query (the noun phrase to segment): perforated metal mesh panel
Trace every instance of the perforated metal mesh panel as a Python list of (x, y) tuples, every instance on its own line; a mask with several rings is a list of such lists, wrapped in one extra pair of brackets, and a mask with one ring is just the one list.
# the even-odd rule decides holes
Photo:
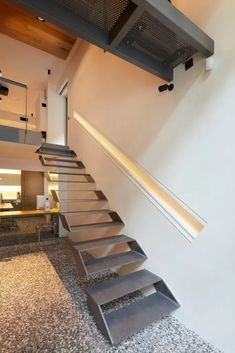
[(196, 53), (196, 50), (187, 44), (182, 41), (176, 34), (155, 18), (145, 11), (143, 14), (135, 24), (124, 39), (125, 43), (142, 52), (154, 58), (159, 62), (166, 66), (173, 68), (185, 61), (189, 58)]
[(111, 30), (130, 1), (128, 0), (57, 0), (55, 1), (61, 4), (61, 5), (66, 7), (76, 13), (84, 19), (98, 27), (108, 33)]

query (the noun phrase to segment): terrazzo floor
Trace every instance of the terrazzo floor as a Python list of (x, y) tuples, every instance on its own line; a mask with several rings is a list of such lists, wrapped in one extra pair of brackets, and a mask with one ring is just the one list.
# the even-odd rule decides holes
[[(172, 316), (167, 317), (136, 334), (124, 341), (118, 346), (112, 347), (97, 329), (86, 303), (86, 296), (83, 290), (88, 286), (103, 280), (98, 276), (91, 276), (87, 279), (79, 275), (71, 250), (66, 240), (58, 240), (49, 242), (25, 244), (1, 247), (0, 254), (0, 353), (124, 353), (221, 353), (188, 329)], [(114, 273), (105, 273), (105, 277), (114, 277)], [(135, 300), (135, 296), (127, 299), (128, 301)], [(120, 300), (117, 305), (121, 305)]]

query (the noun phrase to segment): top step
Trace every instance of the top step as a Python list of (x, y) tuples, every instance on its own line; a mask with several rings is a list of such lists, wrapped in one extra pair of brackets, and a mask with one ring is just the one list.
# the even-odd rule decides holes
[(63, 145), (54, 144), (48, 143), (43, 143), (42, 142), (41, 147), (51, 149), (70, 150), (69, 146)]
[(68, 146), (66, 146), (51, 144), (43, 143), (40, 148), (36, 150), (36, 153), (44, 155), (62, 156), (65, 157), (75, 157), (77, 156), (75, 152), (72, 150), (70, 150)]

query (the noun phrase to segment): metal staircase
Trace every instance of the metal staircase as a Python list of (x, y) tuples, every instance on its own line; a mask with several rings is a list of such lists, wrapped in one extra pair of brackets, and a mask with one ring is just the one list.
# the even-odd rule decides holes
[[(127, 265), (139, 266), (148, 258), (135, 239), (120, 233), (125, 224), (117, 213), (109, 208), (108, 201), (102, 191), (96, 189), (95, 181), (90, 174), (86, 174), (84, 164), (78, 160), (75, 152), (64, 146), (44, 144), (36, 153), (44, 153), (39, 158), (43, 166), (57, 169), (48, 171), (48, 180), (58, 183), (58, 190), (52, 190), (52, 195), (55, 202), (59, 203), (62, 226), (69, 232), (69, 237), (80, 271), (84, 275), (97, 274), (110, 269), (115, 270)], [(99, 328), (111, 344), (117, 344), (122, 340), (175, 310), (179, 307), (179, 304), (161, 278), (146, 270), (138, 270), (111, 280), (104, 280), (103, 282), (86, 289), (89, 306)], [(155, 292), (149, 295), (142, 295), (133, 302), (115, 310), (105, 312), (104, 305), (138, 291), (144, 290), (150, 287)], [(91, 258), (84, 256), (87, 252), (93, 254)]]

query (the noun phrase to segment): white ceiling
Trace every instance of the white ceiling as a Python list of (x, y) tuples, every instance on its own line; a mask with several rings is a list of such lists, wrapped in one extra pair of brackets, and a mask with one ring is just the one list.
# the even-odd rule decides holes
[(2, 72), (4, 76), (17, 81), (27, 84), (31, 89), (35, 89), (40, 90), (44, 89), (50, 77), (48, 77), (47, 70), (53, 68), (52, 73), (52, 80), (56, 77), (58, 70), (63, 68), (66, 62), (51, 55), (33, 47), (4, 35), (0, 33), (0, 63)]

